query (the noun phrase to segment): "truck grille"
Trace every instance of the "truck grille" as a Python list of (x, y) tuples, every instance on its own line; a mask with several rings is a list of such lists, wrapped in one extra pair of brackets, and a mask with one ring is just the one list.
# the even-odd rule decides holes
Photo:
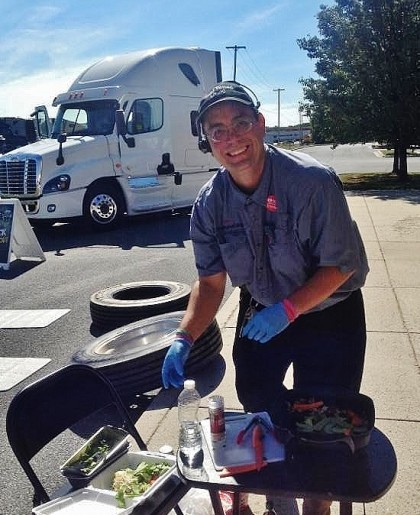
[(15, 159), (7, 158), (5, 159), (0, 159), (0, 195), (3, 196), (14, 197), (32, 195), (37, 195), (37, 158)]

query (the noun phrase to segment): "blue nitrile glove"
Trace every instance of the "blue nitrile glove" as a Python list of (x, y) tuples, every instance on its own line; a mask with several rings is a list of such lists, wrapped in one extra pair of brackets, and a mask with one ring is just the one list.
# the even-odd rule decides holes
[(288, 327), (288, 326), (296, 317), (291, 314), (290, 305), (287, 309), (284, 302), (280, 302), (265, 308), (258, 312), (256, 312), (243, 328), (242, 336), (255, 340), (261, 343), (265, 343)]
[(177, 388), (182, 386), (184, 381), (184, 366), (192, 346), (192, 340), (186, 335), (177, 333), (175, 339), (166, 354), (162, 368), (162, 381), (163, 385), (166, 389), (172, 386)]

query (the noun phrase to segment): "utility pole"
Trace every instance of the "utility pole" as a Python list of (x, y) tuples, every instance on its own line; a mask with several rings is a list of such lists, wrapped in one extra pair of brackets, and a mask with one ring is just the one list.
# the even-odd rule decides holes
[(236, 81), (236, 71), (237, 55), (237, 51), (240, 49), (246, 49), (246, 46), (241, 46), (235, 45), (233, 46), (227, 46), (226, 49), (233, 49), (234, 51), (234, 75), (233, 80)]
[(278, 96), (278, 143), (280, 143), (280, 93), (286, 90), (283, 88), (276, 88), (278, 89), (273, 89), (274, 92), (277, 92)]
[(300, 135), (300, 142), (303, 143), (303, 129), (302, 125), (303, 117), (303, 112), (304, 108), (302, 104), (300, 102), (299, 104), (298, 111), (299, 115), (299, 119)]

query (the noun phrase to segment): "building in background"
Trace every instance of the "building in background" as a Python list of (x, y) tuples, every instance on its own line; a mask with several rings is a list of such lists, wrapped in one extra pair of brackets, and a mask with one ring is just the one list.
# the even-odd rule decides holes
[(298, 127), (290, 127), (286, 128), (281, 128), (280, 131), (276, 128), (267, 128), (265, 140), (268, 144), (272, 144), (282, 142), (288, 142), (293, 143), (296, 141), (304, 143), (308, 143), (311, 142), (311, 132), (310, 128), (306, 127), (302, 128)]

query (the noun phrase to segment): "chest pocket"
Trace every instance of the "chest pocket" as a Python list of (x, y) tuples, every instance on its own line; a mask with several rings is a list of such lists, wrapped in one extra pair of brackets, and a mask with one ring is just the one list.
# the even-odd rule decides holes
[(296, 273), (300, 274), (303, 268), (306, 268), (305, 263), (305, 258), (300, 250), (300, 246), (293, 229), (291, 218), (287, 213), (282, 214), (277, 214), (275, 225), (267, 225), (265, 229), (268, 243), (268, 253), (272, 271), (287, 275)]
[(254, 258), (250, 248), (246, 233), (243, 229), (236, 228), (233, 230), (222, 230), (219, 235), (219, 243), (223, 261), (233, 286), (240, 286), (245, 284), (251, 280), (252, 276)]

